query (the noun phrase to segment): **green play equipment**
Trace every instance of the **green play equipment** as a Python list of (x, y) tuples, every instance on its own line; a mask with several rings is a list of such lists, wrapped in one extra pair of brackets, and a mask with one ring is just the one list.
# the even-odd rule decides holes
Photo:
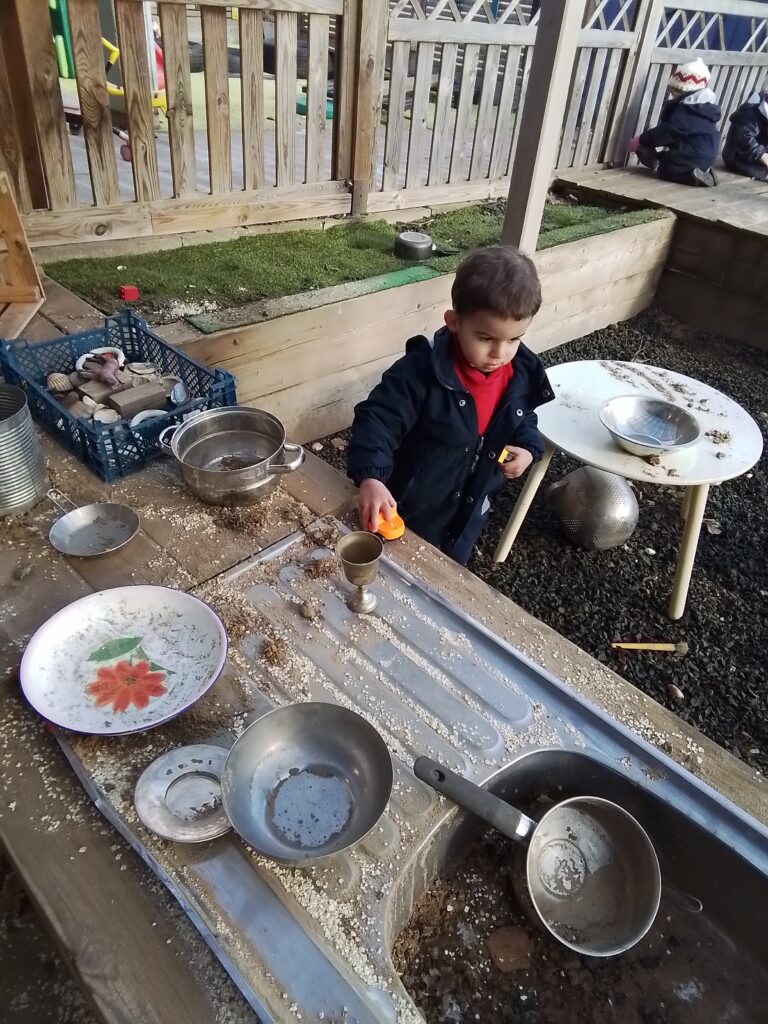
[(60, 77), (70, 79), (75, 78), (75, 72), (73, 50), (65, 0), (48, 0), (51, 27)]

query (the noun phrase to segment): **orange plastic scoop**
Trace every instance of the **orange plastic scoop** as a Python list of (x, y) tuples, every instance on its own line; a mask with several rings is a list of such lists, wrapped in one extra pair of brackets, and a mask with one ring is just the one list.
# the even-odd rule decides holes
[(391, 517), (388, 521), (380, 513), (376, 530), (384, 539), (389, 541), (398, 539), (403, 536), (405, 529), (405, 522), (395, 509), (392, 513)]

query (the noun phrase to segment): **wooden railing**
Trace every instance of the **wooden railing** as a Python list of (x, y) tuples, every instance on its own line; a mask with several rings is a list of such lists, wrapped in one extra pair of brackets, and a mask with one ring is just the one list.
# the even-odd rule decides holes
[[(538, 21), (538, 6), (527, 0), (502, 0), (496, 5), (480, 0), (398, 0), (391, 8), (388, 26), (388, 82), (383, 101), (388, 114), (382, 154), (368, 210), (410, 206), (504, 193), (518, 140), (519, 118), (525, 98)], [(559, 151), (560, 165), (592, 163), (603, 158), (612, 124), (612, 116), (628, 62), (637, 47), (637, 12), (642, 0), (588, 0), (585, 13)]]
[(768, 4), (744, 0), (645, 0), (644, 23), (642, 30), (642, 43), (632, 67), (625, 105), (617, 118), (610, 153), (615, 162), (622, 163), (626, 160), (628, 139), (656, 121), (664, 101), (669, 77), (677, 64), (699, 57), (712, 69), (711, 87), (718, 97), (723, 114), (721, 125), (724, 138), (730, 115), (768, 76)]
[[(4, 109), (15, 110), (0, 139), (32, 241), (50, 243), (178, 232), (349, 213), (357, 59), (357, 0), (242, 0), (238, 14), (239, 74), (229, 70), (227, 5), (221, 0), (192, 5), (183, 0), (164, 0), (157, 5), (165, 69), (167, 114), (154, 109), (143, 4), (138, 0), (114, 0), (120, 67), (124, 89), (126, 137), (116, 138), (107, 86), (97, 0), (68, 0), (82, 136), (70, 139), (49, 26), (47, 0), (1, 0), (0, 101)], [(194, 110), (188, 27), (190, 17), (201, 18), (205, 102)], [(267, 17), (275, 33), (274, 87), (266, 99), (264, 71), (264, 30)], [(306, 115), (296, 114), (299, 82), (297, 62), (300, 34), (306, 42)], [(20, 87), (4, 27), (18, 34), (27, 89)], [(335, 40), (333, 120), (326, 116), (332, 20)], [(32, 124), (22, 123), (18, 93), (28, 92)], [(24, 135), (31, 128), (35, 149), (32, 159), (24, 155)], [(240, 101), (240, 123), (233, 123), (232, 100)], [(86, 155), (90, 195), (82, 194)], [(121, 160), (121, 150), (131, 158), (128, 165)], [(34, 171), (37, 186), (29, 186)]]
[[(125, 108), (124, 120), (117, 125), (105, 71), (97, 0), (68, 0), (78, 90), (66, 102), (79, 106), (83, 134), (69, 136), (45, 0), (0, 0), (0, 167), (10, 176), (31, 242), (36, 245), (185, 232), (437, 204), (507, 193), (538, 28), (538, 0), (242, 0), (237, 23), (229, 22), (227, 0), (161, 0), (156, 5), (164, 60), (166, 113), (158, 113), (148, 55), (144, 4), (139, 0), (114, 0)], [(698, 54), (713, 67), (712, 83), (727, 117), (768, 72), (768, 4), (748, 0), (586, 0), (556, 161), (562, 167), (625, 159), (628, 138), (658, 116), (672, 66)], [(200, 20), (204, 75), (191, 71), (189, 41)], [(231, 70), (227, 36), (235, 24), (239, 70)], [(306, 113), (296, 114), (300, 86), (305, 90)]]

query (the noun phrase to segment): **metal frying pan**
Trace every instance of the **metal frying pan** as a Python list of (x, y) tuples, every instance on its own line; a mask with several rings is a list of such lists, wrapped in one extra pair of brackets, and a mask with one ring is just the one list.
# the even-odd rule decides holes
[(661, 896), (661, 878), (657, 855), (645, 830), (627, 811), (606, 799), (584, 796), (564, 800), (548, 810), (537, 823), (504, 801), (426, 757), (417, 758), (413, 768), (418, 778), (515, 841), (528, 845), (523, 879), (512, 876), (524, 908), (558, 940), (572, 950), (590, 956), (613, 956), (627, 951), (645, 936), (656, 918)]
[(113, 503), (94, 503), (79, 508), (58, 491), (50, 490), (47, 496), (64, 515), (54, 523), (49, 532), (49, 541), (54, 548), (63, 554), (75, 557), (90, 557), (108, 554), (127, 544), (138, 532), (140, 521), (136, 512), (127, 506)]
[(322, 702), (306, 702), (284, 706), (265, 715), (248, 727), (231, 747), (221, 774), (221, 792), (224, 809), (235, 831), (258, 852), (284, 863), (305, 864), (343, 851), (363, 839), (377, 823), (389, 800), (393, 778), (392, 762), (386, 745), (377, 731), (358, 714), (339, 705)]

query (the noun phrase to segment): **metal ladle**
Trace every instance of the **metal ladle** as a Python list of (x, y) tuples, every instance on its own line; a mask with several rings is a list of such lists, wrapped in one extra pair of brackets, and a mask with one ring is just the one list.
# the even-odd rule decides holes
[(625, 952), (642, 939), (655, 920), (661, 898), (661, 877), (657, 855), (645, 830), (625, 809), (605, 799), (588, 796), (569, 798), (555, 805), (537, 822), (495, 796), (426, 757), (417, 758), (413, 772), (421, 780), (518, 843), (527, 844), (524, 872), (511, 874), (523, 908), (565, 946), (583, 955), (607, 957)]
[(338, 542), (336, 550), (341, 561), (345, 578), (357, 589), (351, 593), (346, 602), (351, 611), (358, 613), (371, 613), (377, 605), (377, 597), (366, 588), (372, 583), (377, 574), (379, 560), (383, 551), (383, 542), (377, 535), (366, 531), (356, 531), (346, 535)]

